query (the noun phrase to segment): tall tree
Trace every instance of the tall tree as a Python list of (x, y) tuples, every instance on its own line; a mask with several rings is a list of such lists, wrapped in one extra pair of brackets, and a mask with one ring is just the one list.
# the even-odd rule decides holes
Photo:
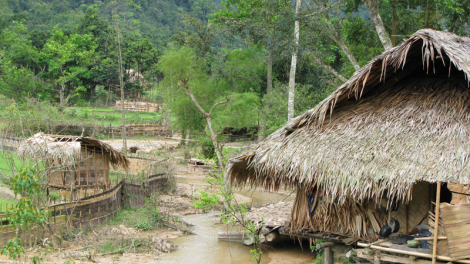
[(391, 49), (393, 46), (391, 41), (387, 33), (380, 14), (379, 9), (379, 0), (362, 0), (368, 10), (372, 20), (374, 24), (378, 35), (380, 39), (385, 50)]
[[(204, 70), (203, 61), (197, 58), (196, 54), (193, 49), (186, 47), (182, 47), (178, 49), (169, 49), (162, 56), (158, 64), (160, 70), (165, 75), (161, 85), (167, 90), (166, 99), (173, 113), (175, 113), (175, 125), (183, 126), (197, 130), (200, 129), (210, 138), (216, 154), (219, 166), (224, 166), (224, 159), (222, 149), (223, 145), (219, 139), (219, 136), (227, 126), (249, 127), (256, 124), (259, 99), (257, 94), (249, 91), (233, 92), (233, 87), (224, 77), (218, 76), (212, 79)], [(188, 107), (188, 103), (190, 103), (191, 112), (197, 111), (199, 118), (192, 116), (188, 117), (188, 113), (180, 110), (183, 107)], [(190, 118), (194, 123), (187, 123)]]
[[(292, 56), (290, 72), (289, 79), (289, 85), (288, 108), (288, 120), (292, 119), (294, 116), (294, 111), (295, 89), (295, 79), (297, 63), (298, 48), (299, 42), (300, 31), (300, 27), (298, 18), (296, 18), (294, 26), (294, 41), (295, 45), (294, 50)], [(297, 17), (301, 3), (301, 1), (300, 0), (296, 0), (295, 10), (295, 14)]]
[(220, 134), (215, 132), (212, 120), (213, 111), (219, 106), (227, 103), (231, 99), (228, 97), (222, 101), (215, 102), (210, 106), (209, 110), (205, 110), (201, 105), (199, 101), (194, 94), (195, 90), (200, 92), (203, 89), (208, 87), (200, 87), (203, 86), (213, 86), (215, 85), (202, 81), (207, 78), (206, 74), (200, 70), (200, 66), (192, 49), (184, 47), (179, 50), (169, 50), (163, 55), (159, 64), (160, 66), (160, 70), (164, 73), (166, 78), (175, 82), (177, 87), (170, 87), (170, 89), (178, 89), (186, 94), (191, 100), (206, 121), (210, 136), (212, 142), (217, 156), (219, 166), (222, 168), (224, 165), (221, 146), (219, 145), (218, 136)]
[(87, 66), (93, 57), (96, 46), (91, 35), (72, 34), (68, 36), (64, 34), (64, 32), (56, 27), (53, 32), (52, 38), (47, 41), (41, 53), (43, 61), (47, 64), (47, 69), (43, 76), (48, 78), (52, 83), (52, 90), (59, 92), (60, 103), (63, 107), (70, 98), (80, 92), (81, 85), (79, 82), (78, 76), (88, 70)]

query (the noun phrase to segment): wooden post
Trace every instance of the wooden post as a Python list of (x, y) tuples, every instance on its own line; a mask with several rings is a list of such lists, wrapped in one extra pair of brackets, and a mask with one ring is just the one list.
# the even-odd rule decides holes
[(89, 167), (88, 156), (87, 145), (85, 145), (85, 151), (86, 167), (86, 177), (87, 187), (89, 187)]
[(109, 177), (106, 173), (106, 168), (105, 170), (106, 164), (106, 160), (107, 160), (104, 154), (104, 152), (103, 147), (101, 150), (102, 154), (103, 166), (102, 170), (103, 178), (105, 182), (105, 190), (107, 190), (109, 185)]
[(435, 219), (434, 237), (433, 242), (433, 247), (432, 264), (435, 264), (437, 259), (437, 253), (438, 233), (439, 226), (440, 210), (440, 200), (441, 186), (441, 182), (437, 182), (436, 200)]
[(324, 250), (325, 257), (324, 262), (326, 264), (334, 264), (333, 252), (331, 247), (326, 247)]
[(332, 248), (335, 244), (336, 243), (330, 242), (322, 242), (324, 243), (317, 244), (316, 247), (318, 249), (324, 249), (324, 264), (334, 264), (334, 258)]
[(93, 156), (94, 164), (93, 162), (94, 171), (95, 181), (94, 185), (97, 186), (99, 183), (98, 173), (97, 168), (98, 170), (97, 166), (96, 157), (96, 148), (93, 148)]
[(408, 234), (408, 203), (405, 203), (405, 234)]
[(71, 171), (71, 179), (72, 177), (71, 182), (71, 201), (75, 200), (75, 196), (74, 194), (75, 190), (74, 186), (75, 187), (76, 176), (76, 172), (75, 171)]

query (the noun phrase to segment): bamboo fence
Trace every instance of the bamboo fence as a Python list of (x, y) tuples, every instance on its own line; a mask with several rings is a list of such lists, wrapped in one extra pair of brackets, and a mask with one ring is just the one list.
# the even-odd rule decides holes
[[(53, 230), (60, 233), (77, 228), (86, 229), (103, 224), (115, 218), (123, 206), (133, 207), (144, 207), (146, 198), (153, 194), (159, 193), (165, 190), (167, 181), (167, 175), (164, 173), (149, 176), (147, 181), (139, 185), (125, 182), (124, 180), (109, 190), (99, 194), (83, 198), (77, 201), (49, 205), (48, 209), (51, 212), (50, 223)], [(6, 244), (8, 240), (12, 238), (16, 235), (7, 218), (6, 208), (0, 208), (0, 247)], [(19, 234), (19, 238), (28, 246), (34, 246), (37, 242), (38, 238), (42, 239), (46, 238), (48, 234), (44, 232), (42, 228), (36, 226), (26, 231)]]

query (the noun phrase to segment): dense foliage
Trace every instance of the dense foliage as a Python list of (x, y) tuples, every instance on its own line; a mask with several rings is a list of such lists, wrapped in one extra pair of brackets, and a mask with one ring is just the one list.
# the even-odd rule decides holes
[[(296, 115), (312, 107), (359, 68), (385, 49), (371, 16), (371, 3), (376, 3), (388, 37), (393, 45), (397, 45), (403, 38), (424, 27), (451, 31), (461, 35), (469, 35), (470, 1), (430, 0), (426, 1), (408, 0), (316, 0), (304, 1), (296, 17), (292, 1), (283, 0), (226, 0), (222, 1), (200, 0), (120, 0), (110, 1), (88, 0), (0, 0), (0, 93), (20, 104), (32, 98), (64, 106), (109, 105), (120, 96), (119, 57), (123, 62), (125, 99), (142, 98), (164, 104), (162, 116), (174, 121), (171, 125), (187, 134), (207, 134), (207, 126), (203, 116), (179, 84), (183, 73), (191, 75), (190, 86), (201, 107), (208, 111), (214, 103), (230, 97), (229, 103), (214, 109), (213, 122), (217, 132), (226, 127), (246, 127), (261, 126), (262, 133), (269, 133), (285, 123), (287, 110), (286, 101), (291, 55), (295, 47), (299, 50), (296, 79)], [(300, 21), (300, 42), (297, 47), (293, 40), (294, 19)]]

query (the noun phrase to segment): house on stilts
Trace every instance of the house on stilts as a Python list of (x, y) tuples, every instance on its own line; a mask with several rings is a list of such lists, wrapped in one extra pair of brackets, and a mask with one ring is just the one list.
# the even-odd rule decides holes
[(111, 187), (109, 178), (110, 170), (110, 165), (120, 167), (126, 170), (129, 166), (129, 160), (124, 154), (114, 149), (109, 145), (97, 139), (88, 137), (57, 135), (52, 135), (41, 133), (37, 133), (32, 137), (22, 142), (18, 148), (18, 156), (21, 158), (29, 158), (47, 166), (48, 185), (51, 189), (61, 193), (64, 200), (75, 200), (90, 195), (105, 191)]
[[(398, 262), (435, 261), (470, 263), (470, 39), (450, 33), (424, 29), (418, 31), (398, 46), (386, 51), (359, 70), (346, 82), (315, 107), (290, 121), (259, 144), (254, 151), (232, 159), (227, 171), (227, 177), (233, 184), (264, 188), (273, 192), (282, 187), (297, 189), (297, 195), (292, 208), (289, 234), (315, 238), (330, 238), (359, 247), (367, 247), (386, 256), (388, 252), (414, 256), (414, 261), (404, 257)], [(412, 249), (406, 246), (406, 241), (414, 238), (418, 240), (422, 248)]]

